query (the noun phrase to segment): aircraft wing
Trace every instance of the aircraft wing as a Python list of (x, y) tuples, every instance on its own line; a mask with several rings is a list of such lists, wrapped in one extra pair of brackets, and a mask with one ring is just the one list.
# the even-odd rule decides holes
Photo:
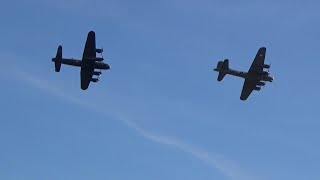
[(91, 72), (85, 71), (81, 71), (81, 88), (82, 90), (86, 90), (89, 86), (90, 83), (93, 75)]
[(263, 71), (263, 67), (266, 53), (266, 49), (267, 48), (263, 47), (259, 49), (251, 66), (249, 70), (249, 74), (251, 71), (251, 73), (253, 72), (255, 73)]
[(246, 79), (244, 83), (240, 98), (241, 100), (245, 101), (250, 95), (256, 86), (256, 85), (258, 81)]
[(84, 50), (83, 55), (83, 59), (88, 58), (96, 58), (96, 44), (95, 33), (92, 31), (91, 30), (88, 34)]
[(88, 34), (84, 50), (83, 55), (82, 62), (83, 64), (81, 68), (81, 89), (86, 90), (88, 87), (91, 81), (93, 75), (94, 69), (94, 63), (96, 62), (89, 60), (96, 58), (96, 45), (95, 32), (91, 31)]
[(264, 60), (265, 62), (266, 49), (265, 47), (261, 47), (258, 51), (252, 64), (248, 72), (248, 75), (252, 77), (245, 80), (241, 94), (240, 99), (244, 101), (245, 100), (248, 98), (256, 86), (259, 81), (254, 78), (254, 76), (259, 76), (256, 74), (263, 71)]

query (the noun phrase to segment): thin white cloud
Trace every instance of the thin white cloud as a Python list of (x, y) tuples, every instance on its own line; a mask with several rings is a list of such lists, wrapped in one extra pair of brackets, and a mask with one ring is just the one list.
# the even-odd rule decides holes
[(142, 137), (152, 142), (164, 145), (171, 147), (176, 148), (196, 158), (205, 163), (218, 170), (223, 174), (230, 179), (235, 180), (255, 180), (260, 178), (255, 177), (248, 173), (246, 173), (241, 169), (235, 165), (235, 163), (231, 161), (226, 159), (221, 155), (214, 153), (210, 153), (204, 149), (188, 144), (176, 138), (172, 137), (164, 136), (148, 131), (144, 129), (136, 123), (123, 115), (123, 113), (112, 112), (108, 112), (98, 107), (102, 107), (95, 104), (89, 104), (71, 94), (66, 93), (62, 90), (52, 85), (46, 80), (40, 78), (29, 73), (17, 69), (14, 78), (18, 80), (28, 84), (34, 87), (47, 92), (53, 95), (61, 98), (75, 104), (100, 113), (109, 116), (111, 115), (122, 122), (131, 129), (132, 129), (136, 132)]
[(226, 176), (233, 180), (255, 180), (259, 178), (253, 176), (245, 172), (239, 168), (231, 161), (226, 159), (221, 155), (214, 153), (210, 153), (204, 149), (188, 144), (180, 140), (173, 137), (164, 136), (153, 133), (146, 130), (142, 128), (137, 124), (135, 122), (128, 119), (120, 115), (116, 117), (123, 122), (128, 126), (133, 129), (145, 138), (151, 141), (156, 143), (173, 147), (178, 149), (186, 153), (187, 153), (217, 169)]

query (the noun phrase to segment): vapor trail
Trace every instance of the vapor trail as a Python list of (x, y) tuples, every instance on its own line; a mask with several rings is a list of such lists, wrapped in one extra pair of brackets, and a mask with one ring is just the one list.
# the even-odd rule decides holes
[(128, 127), (138, 133), (142, 137), (152, 142), (171, 147), (176, 148), (196, 158), (205, 163), (218, 170), (227, 177), (233, 180), (253, 180), (258, 178), (252, 176), (244, 172), (237, 167), (236, 167), (234, 163), (226, 159), (221, 155), (214, 153), (210, 153), (207, 151), (198, 147), (188, 144), (180, 140), (173, 137), (164, 136), (153, 133), (144, 129), (136, 123), (123, 115), (123, 113), (107, 112), (95, 104), (89, 104), (71, 94), (69, 94), (59, 88), (52, 85), (46, 80), (42, 79), (27, 72), (26, 72), (20, 70), (15, 74), (15, 78), (34, 87), (47, 92), (53, 95), (66, 100), (70, 102), (83, 107), (100, 113), (104, 115), (110, 116), (110, 115), (119, 120), (123, 123)]

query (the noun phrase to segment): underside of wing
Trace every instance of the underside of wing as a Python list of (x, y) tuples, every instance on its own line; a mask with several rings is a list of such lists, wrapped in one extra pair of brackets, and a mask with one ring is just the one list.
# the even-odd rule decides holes
[(256, 85), (256, 82), (248, 80), (245, 80), (242, 90), (240, 98), (243, 101), (245, 101), (250, 95), (254, 89)]
[(94, 31), (90, 31), (88, 34), (84, 50), (83, 54), (83, 58), (95, 58), (96, 56), (96, 44), (95, 33)]
[(90, 83), (93, 75), (92, 74), (92, 73), (85, 71), (81, 71), (81, 89), (84, 90), (88, 89)]
[(249, 70), (249, 72), (259, 72), (263, 71), (263, 67), (266, 53), (266, 49), (267, 48), (263, 47), (259, 49), (251, 66)]

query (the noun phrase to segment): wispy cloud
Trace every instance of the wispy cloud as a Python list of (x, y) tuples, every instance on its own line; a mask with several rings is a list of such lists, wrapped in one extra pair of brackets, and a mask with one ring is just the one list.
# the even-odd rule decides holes
[(153, 142), (160, 144), (165, 145), (176, 148), (208, 164), (218, 170), (226, 176), (234, 180), (240, 180), (244, 179), (248, 180), (259, 179), (259, 178), (245, 172), (235, 165), (235, 163), (229, 160), (225, 159), (222, 155), (215, 153), (211, 153), (203, 149), (184, 142), (174, 137), (165, 136), (156, 134), (157, 133), (150, 132), (144, 129), (133, 121), (130, 120), (118, 114), (117, 118), (123, 122), (129, 127), (137, 132), (143, 137)]
[(74, 95), (66, 93), (66, 92), (59, 88), (54, 86), (46, 80), (45, 80), (33, 75), (30, 73), (19, 70), (15, 75), (14, 78), (27, 84), (31, 86), (49, 93), (57, 97), (61, 98), (77, 105), (100, 113), (108, 116), (112, 116), (123, 123), (128, 127), (138, 133), (142, 137), (152, 142), (167, 146), (178, 149), (196, 158), (205, 163), (218, 170), (223, 174), (230, 179), (235, 180), (240, 180), (261, 179), (256, 177), (255, 177), (236, 166), (234, 162), (228, 160), (221, 155), (216, 153), (209, 152), (204, 149), (184, 142), (174, 137), (165, 136), (157, 134), (153, 132), (148, 131), (140, 126), (134, 121), (122, 114), (124, 113), (112, 112), (107, 112), (103, 109), (99, 108), (99, 105), (90, 103), (91, 104), (86, 103), (80, 98), (74, 96)]

